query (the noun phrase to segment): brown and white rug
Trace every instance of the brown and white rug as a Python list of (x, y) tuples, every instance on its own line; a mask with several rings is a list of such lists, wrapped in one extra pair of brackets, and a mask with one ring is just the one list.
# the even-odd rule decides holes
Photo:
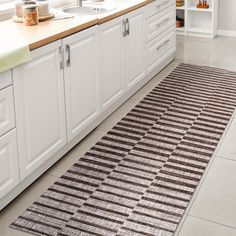
[(196, 66), (185, 64), (181, 64), (155, 88), (119, 122), (94, 146), (60, 178), (30, 207), (13, 223), (11, 227), (38, 235), (63, 236), (167, 236), (173, 235), (207, 166), (236, 106), (236, 73), (214, 68)]

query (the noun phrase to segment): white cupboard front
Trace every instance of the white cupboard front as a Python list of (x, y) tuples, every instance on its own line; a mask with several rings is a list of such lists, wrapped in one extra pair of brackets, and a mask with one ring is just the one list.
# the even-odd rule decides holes
[(144, 78), (146, 69), (145, 52), (145, 11), (143, 7), (137, 10), (130, 13), (125, 16), (126, 17), (125, 21), (127, 22), (127, 34), (125, 38), (125, 57), (126, 85), (129, 89), (137, 83)]
[(63, 71), (60, 67), (60, 54), (59, 49), (61, 45), (61, 41), (57, 41), (48, 45), (35, 50), (32, 53), (32, 60), (13, 69), (13, 80), (15, 100), (16, 119), (17, 129), (17, 135), (19, 150), (20, 176), (22, 180), (35, 170), (48, 159), (58, 151), (66, 144), (65, 111), (64, 94), (63, 75)]
[(15, 127), (14, 105), (12, 86), (10, 86), (6, 88), (1, 90), (0, 93), (0, 136), (7, 132)]
[(97, 117), (99, 110), (98, 80), (97, 71), (96, 66), (97, 68), (97, 25), (87, 30), (78, 33), (64, 39), (63, 38), (63, 43), (65, 50), (65, 67), (64, 71), (65, 85), (66, 110), (67, 120), (67, 127), (68, 141), (70, 141), (77, 136)]
[(16, 134), (16, 130), (14, 129), (12, 130), (6, 134), (0, 137), (0, 161), (1, 165), (0, 166), (0, 199), (3, 197), (19, 183), (19, 173), (18, 160), (17, 149)]
[(114, 103), (121, 97), (125, 90), (124, 71), (124, 46), (123, 31), (124, 33), (123, 16), (113, 20), (105, 23), (100, 26), (100, 43), (99, 47), (100, 53), (99, 51), (100, 69), (100, 82), (101, 100), (102, 108), (103, 110), (110, 106)]

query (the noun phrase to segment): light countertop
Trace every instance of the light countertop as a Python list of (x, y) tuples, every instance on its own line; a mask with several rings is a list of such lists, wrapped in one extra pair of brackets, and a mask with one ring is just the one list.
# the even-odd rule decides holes
[(90, 27), (97, 24), (101, 24), (112, 19), (125, 14), (136, 9), (142, 7), (154, 0), (109, 0), (119, 6), (113, 10), (106, 13), (94, 15), (89, 15), (77, 16), (73, 18), (66, 19), (60, 20), (52, 20), (41, 22), (35, 26), (25, 26), (20, 23), (16, 23), (11, 20), (8, 20), (0, 22), (0, 30), (1, 34), (0, 41), (0, 45), (5, 45), (6, 43), (12, 45), (20, 44), (29, 45), (30, 50), (32, 50), (62, 38)]

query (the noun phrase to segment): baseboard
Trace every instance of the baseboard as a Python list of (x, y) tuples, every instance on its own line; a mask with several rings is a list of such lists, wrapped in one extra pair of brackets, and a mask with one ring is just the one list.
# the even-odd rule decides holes
[(217, 33), (217, 35), (225, 36), (236, 37), (236, 31), (221, 30), (218, 30)]

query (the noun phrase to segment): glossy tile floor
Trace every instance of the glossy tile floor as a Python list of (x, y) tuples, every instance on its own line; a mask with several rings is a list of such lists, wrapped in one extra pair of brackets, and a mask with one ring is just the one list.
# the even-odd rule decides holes
[[(170, 72), (177, 66), (179, 62), (183, 62), (201, 65), (207, 65), (236, 71), (236, 38), (230, 38), (218, 37), (214, 40), (198, 38), (184, 37), (177, 37), (177, 45), (176, 60), (174, 61), (133, 96), (100, 125), (81, 142), (26, 190), (2, 211), (0, 213), (0, 236), (27, 236), (28, 234), (8, 228), (8, 225), (13, 221), (55, 181), (59, 177), (80, 157), (87, 151), (118, 121), (167, 75)], [(209, 166), (189, 206), (183, 219), (176, 232), (175, 236), (236, 236), (236, 140), (236, 117), (233, 116)]]

